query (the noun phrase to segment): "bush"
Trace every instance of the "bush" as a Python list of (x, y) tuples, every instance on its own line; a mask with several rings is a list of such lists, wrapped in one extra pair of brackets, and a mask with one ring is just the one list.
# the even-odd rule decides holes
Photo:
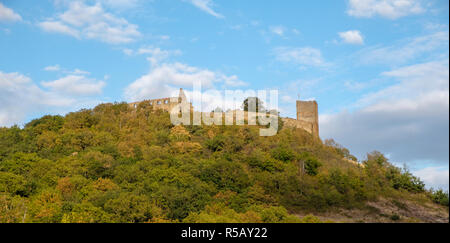
[(288, 162), (294, 160), (295, 156), (294, 152), (289, 147), (285, 146), (280, 146), (272, 150), (272, 157), (279, 160), (284, 162)]
[(414, 176), (406, 169), (401, 170), (401, 169), (394, 167), (392, 167), (388, 169), (387, 173), (387, 177), (391, 182), (392, 187), (395, 189), (402, 189), (407, 190), (411, 192), (424, 192), (425, 190), (425, 185), (419, 178)]
[(396, 221), (400, 220), (400, 216), (396, 214), (393, 215), (389, 218), (394, 221)]
[(254, 150), (250, 156), (245, 159), (250, 166), (258, 168), (264, 171), (268, 171), (272, 172), (277, 170), (279, 171), (282, 167), (282, 163), (270, 157), (271, 156), (265, 153), (260, 150)]
[(240, 164), (235, 163), (223, 160), (218, 161), (214, 161), (209, 165), (204, 168), (200, 177), (203, 181), (212, 182), (217, 186), (219, 190), (228, 190), (236, 192), (241, 192), (250, 185), (249, 177), (245, 172)]
[(301, 160), (304, 165), (304, 167), (305, 173), (311, 176), (316, 176), (319, 172), (319, 170), (318, 170), (322, 165), (318, 160), (317, 158), (312, 156), (307, 153), (303, 153), (301, 157)]
[(434, 202), (440, 204), (440, 205), (449, 206), (449, 194), (448, 192), (444, 192), (441, 188), (440, 190), (434, 191), (432, 191), (431, 197)]
[(210, 139), (205, 142), (206, 147), (213, 152), (222, 151), (224, 147), (225, 143), (225, 140), (223, 136), (215, 136), (214, 138)]
[(252, 206), (249, 210), (256, 212), (261, 218), (264, 223), (299, 223), (301, 219), (297, 217), (289, 214), (285, 207), (279, 206)]
[(20, 194), (25, 191), (25, 186), (26, 181), (24, 177), (22, 176), (7, 172), (1, 172), (0, 170), (0, 192), (7, 192), (13, 195)]
[(204, 210), (198, 213), (192, 213), (182, 221), (185, 223), (262, 223), (261, 216), (255, 212), (250, 211), (243, 213), (239, 213), (234, 210), (227, 207), (221, 203), (206, 206)]

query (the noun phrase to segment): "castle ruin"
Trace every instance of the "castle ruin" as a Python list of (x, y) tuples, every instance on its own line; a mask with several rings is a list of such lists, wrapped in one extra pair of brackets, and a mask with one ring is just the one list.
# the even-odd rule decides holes
[[(298, 100), (296, 103), (296, 119), (288, 118), (282, 118), (285, 126), (288, 127), (300, 128), (310, 133), (315, 137), (319, 137), (319, 126), (318, 107), (318, 103), (315, 101), (302, 101)], [(146, 102), (154, 108), (152, 109), (158, 109), (166, 111), (171, 112), (173, 108), (180, 104), (190, 105), (191, 111), (195, 111), (194, 110), (192, 103), (188, 102), (185, 94), (183, 90), (184, 89), (180, 89), (178, 97), (174, 97), (157, 99), (147, 100), (138, 102), (130, 103), (129, 104), (130, 107), (136, 109), (141, 103)]]
[(131, 103), (129, 103), (129, 107), (136, 109), (139, 105), (140, 104), (145, 102), (152, 106), (154, 110), (155, 109), (163, 110), (168, 112), (172, 111), (173, 108), (180, 104), (186, 104), (190, 105), (192, 111), (193, 109), (192, 103), (187, 102), (187, 99), (183, 89), (180, 88), (179, 94), (178, 97), (173, 97), (157, 99), (148, 100)]
[(315, 101), (302, 101), (298, 100), (296, 103), (296, 113), (297, 119), (287, 118), (282, 118), (283, 122), (284, 122), (285, 126), (299, 128), (303, 129), (315, 136), (319, 138), (319, 126), (318, 107), (318, 103)]

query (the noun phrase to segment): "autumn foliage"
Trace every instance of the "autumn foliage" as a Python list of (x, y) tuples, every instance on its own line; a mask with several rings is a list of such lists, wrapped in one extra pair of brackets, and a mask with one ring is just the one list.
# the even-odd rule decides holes
[(300, 211), (316, 212), (342, 207), (349, 208), (358, 207), (368, 200), (374, 200), (380, 195), (388, 196), (397, 193), (426, 193), (422, 182), (407, 172), (392, 166), (382, 154), (372, 153), (362, 165), (348, 163), (349, 159), (356, 160), (348, 151), (335, 143), (324, 143), (301, 129), (285, 128), (274, 137), (260, 137), (258, 126), (173, 126), (170, 122), (169, 114), (161, 111), (154, 111), (148, 106), (139, 106), (136, 111), (124, 103), (100, 105), (91, 110), (83, 110), (62, 116), (46, 116), (32, 121), (23, 127), (0, 128), (0, 222), (65, 222), (69, 223), (122, 222), (319, 222), (312, 215), (302, 219), (294, 215)]

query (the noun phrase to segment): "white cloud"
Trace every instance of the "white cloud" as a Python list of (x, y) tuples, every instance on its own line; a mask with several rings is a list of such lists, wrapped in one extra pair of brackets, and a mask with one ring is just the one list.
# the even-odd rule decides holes
[(159, 38), (157, 39), (163, 40), (161, 41), (170, 40), (170, 36), (166, 35), (161, 35), (157, 37)]
[(0, 126), (10, 126), (16, 124), (22, 124), (31, 114), (44, 113), (63, 113), (77, 109), (85, 108), (100, 103), (94, 96), (101, 92), (101, 88), (104, 86), (104, 82), (70, 75), (64, 78), (49, 82), (43, 82), (43, 87), (48, 89), (44, 89), (35, 84), (31, 78), (19, 73), (5, 73), (0, 70)]
[(280, 36), (284, 36), (286, 29), (284, 26), (279, 25), (277, 26), (270, 26), (269, 29), (271, 33), (272, 31), (272, 33)]
[(76, 69), (70, 72), (69, 73), (77, 75), (89, 75), (90, 73), (90, 72), (78, 69)]
[(213, 9), (214, 4), (212, 0), (185, 0), (183, 1), (187, 1), (192, 4), (196, 7), (205, 12), (217, 18), (224, 18), (224, 16), (222, 14), (218, 13), (215, 11)]
[(412, 173), (422, 179), (428, 187), (436, 189), (441, 189), (448, 190), (449, 188), (449, 169), (445, 167), (428, 167), (423, 169), (415, 171)]
[(43, 30), (49, 32), (60, 33), (72, 36), (76, 38), (80, 38), (80, 33), (79, 31), (68, 26), (58, 21), (43, 21), (38, 24)]
[(443, 30), (448, 29), (448, 25), (447, 24), (443, 24), (434, 22), (425, 22), (424, 24), (423, 22), (423, 27), (427, 30), (432, 31)]
[[(366, 95), (359, 101), (359, 105), (366, 105), (377, 104), (374, 108), (384, 104), (386, 109), (392, 109), (396, 107), (391, 104), (389, 104), (391, 100), (399, 101), (403, 99), (408, 100), (413, 97), (416, 99), (411, 99), (412, 103), (417, 103), (416, 98), (421, 98), (427, 102), (428, 98), (436, 100), (443, 98), (441, 101), (448, 105), (448, 99), (445, 103), (445, 96), (448, 96), (449, 86), (448, 80), (449, 76), (448, 61), (437, 61), (420, 64), (417, 64), (395, 69), (391, 71), (382, 73), (383, 76), (392, 77), (400, 81), (400, 83), (390, 86), (377, 92)], [(398, 103), (402, 105), (406, 103)]]
[(356, 155), (362, 158), (367, 151), (378, 150), (390, 155), (393, 162), (408, 163), (415, 161), (428, 161), (434, 163), (448, 164), (449, 158), (448, 148), (449, 144), (449, 69), (448, 60), (406, 66), (385, 73), (381, 76), (396, 79), (398, 82), (377, 92), (371, 93), (358, 100), (354, 106), (358, 108), (353, 112), (344, 111), (336, 114), (324, 114), (320, 116), (321, 135), (325, 138), (333, 138), (349, 148)]
[(220, 85), (227, 88), (246, 86), (247, 84), (239, 79), (236, 75), (228, 76), (220, 72), (217, 72), (206, 69), (191, 66), (177, 62), (173, 63), (166, 62), (172, 56), (182, 55), (180, 50), (165, 50), (149, 46), (151, 47), (142, 47), (137, 50), (123, 50), (130, 55), (148, 55), (147, 59), (151, 65), (150, 72), (136, 80), (125, 89), (125, 98), (130, 101), (134, 101), (162, 97), (168, 97), (176, 93), (179, 88), (192, 88), (195, 82), (201, 82), (203, 88), (212, 88), (216, 85)]
[(59, 65), (57, 64), (58, 65), (48, 66), (43, 69), (46, 71), (59, 71), (61, 69)]
[(285, 103), (291, 103), (291, 104), (296, 102), (296, 99), (288, 95), (284, 95), (282, 96), (281, 97), (281, 101)]
[(448, 54), (449, 35), (448, 31), (441, 31), (432, 34), (400, 41), (389, 46), (375, 46), (364, 49), (356, 54), (357, 58), (361, 60), (362, 64), (402, 64), (420, 56), (426, 53), (428, 57), (436, 50), (440, 50), (445, 47)]
[(147, 47), (142, 47), (136, 50), (131, 49), (127, 48), (123, 49), (124, 54), (129, 56), (136, 55), (148, 55), (147, 60), (152, 64), (150, 65), (155, 66), (173, 56), (178, 56), (182, 54), (183, 53), (179, 50), (163, 50), (157, 47), (149, 46), (145, 46)]
[(45, 31), (60, 33), (72, 36), (77, 38), (90, 39), (96, 39), (107, 43), (114, 44), (128, 43), (134, 41), (142, 35), (138, 30), (137, 25), (131, 24), (123, 18), (119, 18), (109, 13), (105, 12), (101, 5), (98, 3), (92, 6), (85, 5), (83, 2), (77, 1), (70, 3), (66, 12), (60, 14), (55, 18), (51, 18), (37, 24)]
[(174, 90), (178, 90), (180, 87), (187, 88), (192, 88), (193, 84), (198, 81), (202, 83), (202, 88), (211, 88), (217, 84), (235, 87), (245, 85), (245, 83), (241, 81), (235, 76), (227, 76), (223, 74), (200, 68), (194, 67), (179, 63), (165, 63), (152, 68), (150, 72), (135, 81), (126, 88), (125, 93), (126, 98), (131, 101), (142, 100), (151, 98), (166, 97), (170, 96)]
[(3, 21), (9, 21), (13, 22), (16, 21), (20, 21), (22, 20), (21, 16), (13, 11), (12, 9), (8, 8), (5, 6), (0, 2), (0, 22)]
[(300, 79), (291, 81), (287, 83), (280, 87), (275, 87), (275, 89), (278, 89), (280, 93), (281, 101), (285, 105), (279, 108), (281, 112), (284, 116), (291, 117), (296, 117), (295, 104), (296, 100), (312, 101), (317, 99), (314, 96), (320, 88), (322, 82), (322, 78), (317, 78), (313, 79)]
[(224, 85), (230, 87), (237, 87), (246, 86), (249, 84), (239, 79), (236, 75), (230, 76), (220, 75), (220, 78), (223, 79)]
[(351, 16), (358, 17), (362, 17), (369, 18), (378, 15), (385, 18), (391, 19), (395, 19), (406, 16), (411, 15), (419, 14), (425, 12), (420, 0), (349, 0), (349, 8), (346, 12)]
[(344, 82), (344, 85), (348, 90), (353, 91), (359, 91), (363, 90), (372, 85), (373, 82), (357, 82), (349, 80), (348, 80)]
[(146, 59), (154, 66), (161, 62), (162, 61), (167, 59), (172, 56), (174, 56), (181, 55), (181, 51), (177, 50), (172, 51), (162, 50), (159, 48), (149, 47), (146, 47), (138, 49), (137, 54), (141, 54), (148, 55), (150, 56)]
[(22, 122), (28, 113), (39, 109), (44, 106), (64, 106), (69, 105), (75, 100), (50, 92), (46, 92), (33, 83), (30, 78), (19, 73), (4, 73), (0, 71), (0, 126), (10, 126)]
[(103, 81), (99, 81), (94, 79), (86, 78), (85, 76), (75, 75), (69, 75), (57, 80), (46, 82), (42, 82), (42, 86), (49, 88), (53, 91), (63, 94), (76, 95), (90, 95), (101, 94), (102, 90), (106, 83)]
[(113, 8), (124, 9), (137, 7), (138, 4), (140, 0), (96, 0), (107, 6), (109, 6)]
[(89, 75), (90, 73), (90, 72), (82, 70), (81, 70), (77, 68), (74, 70), (70, 71), (64, 68), (63, 68), (58, 64), (54, 65), (51, 65), (44, 68), (44, 71), (53, 72), (59, 72), (67, 74), (80, 75)]
[(142, 0), (53, 0), (54, 4), (58, 7), (64, 7), (70, 5), (71, 2), (75, 1), (84, 2), (82, 3), (90, 2), (99, 3), (103, 6), (111, 8), (115, 10), (125, 10), (138, 7), (138, 6), (141, 1)]
[(364, 44), (364, 39), (360, 32), (361, 31), (353, 30), (349, 30), (351, 31), (341, 32), (339, 34), (340, 38), (342, 39), (344, 43), (360, 45)]
[(321, 50), (309, 47), (300, 48), (288, 47), (278, 47), (273, 50), (273, 54), (278, 61), (289, 63), (292, 63), (305, 66), (322, 66), (326, 65), (326, 64), (322, 57)]

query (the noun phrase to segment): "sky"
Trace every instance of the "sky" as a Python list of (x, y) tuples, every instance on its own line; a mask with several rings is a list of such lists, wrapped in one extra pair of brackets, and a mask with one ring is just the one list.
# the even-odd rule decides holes
[[(322, 139), (332, 138), (363, 160), (367, 152), (377, 150), (384, 153), (395, 165), (406, 166), (425, 181), (428, 187), (449, 189), (449, 3), (445, 0), (329, 0), (325, 1), (269, 0), (78, 0), (43, 0), (38, 3), (24, 0), (0, 0), (0, 126), (22, 125), (45, 114), (63, 114), (107, 102), (136, 101), (146, 99), (168, 97), (181, 87), (192, 91), (192, 83), (201, 80), (203, 88), (272, 90), (279, 90), (279, 109), (282, 116), (295, 118), (295, 102), (299, 97), (303, 100), (315, 100), (319, 103), (320, 135)], [(207, 96), (207, 102), (216, 105), (217, 97)]]

